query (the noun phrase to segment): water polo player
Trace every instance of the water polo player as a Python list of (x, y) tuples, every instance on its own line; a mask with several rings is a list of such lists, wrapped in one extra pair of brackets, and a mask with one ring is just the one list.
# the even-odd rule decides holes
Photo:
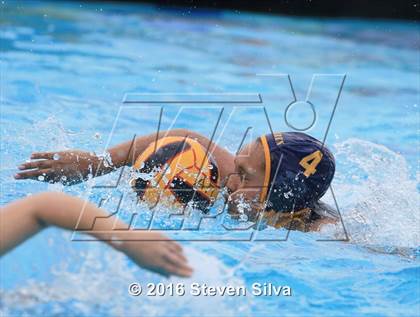
[(103, 175), (125, 165), (132, 165), (134, 172), (130, 183), (141, 199), (148, 202), (151, 206), (161, 202), (181, 206), (188, 204), (205, 211), (211, 206), (221, 189), (225, 187), (229, 213), (236, 215), (243, 213), (253, 222), (261, 215), (267, 224), (276, 227), (286, 227), (305, 231), (314, 229), (326, 218), (335, 218), (332, 212), (319, 211), (319, 200), (326, 192), (334, 175), (335, 165), (333, 155), (321, 142), (306, 134), (298, 132), (289, 132), (269, 134), (260, 137), (255, 141), (243, 147), (236, 156), (199, 134), (192, 131), (177, 129), (139, 137), (108, 149), (109, 156), (97, 156), (88, 152), (74, 150), (59, 152), (34, 153), (31, 157), (32, 161), (19, 166), (20, 172), (15, 175), (16, 179), (37, 179), (40, 175), (44, 181), (53, 182), (61, 181), (70, 184), (79, 182), (88, 178), (89, 174), (95, 176)]

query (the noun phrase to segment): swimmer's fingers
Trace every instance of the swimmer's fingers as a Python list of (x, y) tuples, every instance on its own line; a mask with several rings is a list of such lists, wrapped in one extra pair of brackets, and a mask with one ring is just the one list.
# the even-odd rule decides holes
[(187, 267), (188, 268), (178, 266), (170, 263), (166, 263), (168, 264), (165, 264), (164, 268), (167, 275), (174, 275), (182, 277), (191, 277), (192, 275), (193, 270), (191, 268)]
[(18, 168), (20, 170), (36, 169), (40, 169), (51, 168), (54, 161), (52, 160), (43, 160), (39, 161), (33, 161), (21, 164)]
[(187, 258), (184, 255), (182, 251), (182, 247), (179, 244), (172, 241), (169, 241), (168, 244), (168, 249), (172, 251), (171, 252), (178, 254), (185, 262), (187, 262)]
[(55, 152), (33, 152), (30, 158), (33, 159), (47, 159), (51, 160), (53, 159), (55, 154), (58, 154)]
[(168, 240), (167, 243), (168, 246), (172, 249), (178, 252), (182, 252), (182, 248), (177, 242), (170, 240)]
[(44, 176), (44, 181), (48, 181), (49, 179), (49, 177), (48, 177), (51, 173), (52, 170), (50, 169), (38, 169), (36, 170), (27, 171), (25, 172), (21, 172), (15, 175), (15, 179), (38, 179), (39, 176)]
[(169, 250), (169, 252), (164, 255), (165, 261), (166, 259), (166, 265), (165, 263), (164, 267), (168, 273), (173, 274), (184, 277), (189, 277), (192, 275), (193, 269), (188, 265), (186, 260), (185, 257), (181, 257), (179, 253), (175, 253)]
[(174, 253), (175, 253), (179, 254), (182, 259), (187, 262), (187, 260), (183, 254), (183, 250), (180, 244), (174, 241), (169, 239), (165, 236), (162, 235), (160, 238), (163, 240), (167, 239), (165, 242), (166, 247)]

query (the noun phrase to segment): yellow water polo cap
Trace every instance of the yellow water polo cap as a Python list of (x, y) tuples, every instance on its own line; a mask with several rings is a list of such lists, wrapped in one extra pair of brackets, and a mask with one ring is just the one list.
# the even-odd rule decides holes
[(171, 137), (162, 138), (150, 144), (137, 158), (133, 166), (134, 170), (134, 177), (131, 179), (130, 184), (141, 200), (146, 202), (151, 208), (160, 202), (170, 206), (183, 207), (189, 204), (194, 208), (207, 212), (215, 200), (219, 192), (219, 171), (216, 163), (208, 151), (197, 141), (191, 138), (185, 137)]

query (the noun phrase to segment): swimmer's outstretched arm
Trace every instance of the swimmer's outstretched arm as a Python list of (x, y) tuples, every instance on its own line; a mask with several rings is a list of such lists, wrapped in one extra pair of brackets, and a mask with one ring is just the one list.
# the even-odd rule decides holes
[(161, 138), (167, 136), (178, 136), (194, 138), (210, 151), (218, 164), (220, 172), (223, 178), (234, 170), (234, 156), (226, 150), (198, 133), (184, 129), (175, 129), (167, 131), (161, 131), (158, 136), (154, 133), (144, 136), (137, 137), (134, 142), (131, 140), (117, 145), (108, 149), (109, 157), (101, 157), (85, 151), (73, 150), (58, 152), (47, 152), (33, 153), (31, 156), (32, 161), (23, 164), (18, 167), (21, 171), (15, 175), (15, 179), (32, 179), (50, 182), (61, 182), (65, 184), (73, 184), (88, 179), (89, 175), (93, 177), (109, 173), (122, 166), (128, 165), (132, 165), (136, 158), (145, 150), (148, 145), (156, 140), (156, 137)]
[[(166, 276), (173, 274), (186, 277), (192, 275), (192, 270), (188, 265), (179, 244), (156, 232), (145, 232), (129, 230), (112, 231), (113, 228), (123, 228), (128, 226), (113, 217), (109, 217), (107, 213), (92, 204), (75, 197), (69, 196), (63, 193), (49, 192), (34, 195), (8, 204), (0, 209), (0, 256), (4, 254), (48, 226), (55, 226), (73, 231), (78, 223), (78, 228), (91, 230), (89, 234), (101, 240), (109, 240), (113, 237), (122, 240), (127, 239), (128, 235), (131, 241), (105, 241), (117, 250), (123, 252), (137, 264), (142, 267)], [(95, 226), (91, 229), (93, 221), (99, 217), (103, 218), (95, 222)]]

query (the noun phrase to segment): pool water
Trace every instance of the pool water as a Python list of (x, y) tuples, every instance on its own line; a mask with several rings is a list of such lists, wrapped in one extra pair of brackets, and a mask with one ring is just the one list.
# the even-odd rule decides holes
[[(336, 156), (337, 168), (333, 188), (350, 242), (318, 240), (341, 240), (346, 237), (342, 224), (328, 225), (317, 233), (291, 232), (285, 242), (287, 231), (268, 229), (257, 231), (253, 242), (205, 241), (182, 241), (185, 251), (196, 272), (191, 279), (165, 279), (137, 267), (122, 255), (101, 243), (71, 241), (72, 233), (50, 228), (1, 258), (0, 313), (9, 316), (139, 316), (272, 316), (276, 315), (307, 316), (318, 315), (417, 316), (420, 309), (420, 231), (418, 166), (419, 162), (419, 28), (415, 22), (375, 20), (299, 18), (213, 10), (161, 9), (147, 5), (2, 1), (1, 5), (1, 205), (41, 191), (61, 191), (97, 202), (102, 196), (110, 197), (108, 208), (112, 210), (116, 192), (132, 197), (127, 181), (130, 173), (123, 171), (121, 185), (114, 191), (94, 187), (115, 182), (118, 173), (70, 187), (12, 179), (18, 164), (28, 159), (33, 151), (69, 149), (76, 148), (102, 153), (107, 145), (129, 140), (134, 136), (154, 132), (163, 106), (162, 128), (187, 128), (210, 136), (220, 115), (220, 123), (215, 135), (228, 150), (235, 151), (246, 130), (250, 127), (246, 142), (269, 130), (264, 108), (274, 131), (292, 130), (285, 124), (284, 111), (294, 100), (289, 77), (298, 101), (288, 115), (289, 122), (298, 127), (308, 127), (313, 118), (305, 100), (309, 100), (316, 108), (316, 122), (307, 132), (323, 139), (336, 99), (340, 95), (326, 142)], [(293, 296), (130, 297), (126, 289), (131, 282), (181, 282), (188, 284), (195, 282), (213, 285), (243, 285), (250, 289), (255, 282), (291, 286)], [(145, 93), (158, 98), (174, 98), (180, 94), (199, 94), (193, 98), (262, 98), (262, 104), (122, 104), (123, 98)], [(187, 231), (183, 239), (224, 237), (238, 239), (252, 231), (220, 232), (220, 223), (238, 228), (237, 220), (216, 218), (203, 222), (203, 231)], [(151, 213), (142, 207), (127, 204), (120, 217), (128, 217), (134, 208), (140, 212), (139, 227), (146, 222)], [(164, 210), (158, 216), (157, 227), (172, 226)], [(335, 205), (330, 191), (323, 200)], [(191, 226), (199, 215), (192, 212)], [(222, 205), (218, 200), (213, 212)]]

